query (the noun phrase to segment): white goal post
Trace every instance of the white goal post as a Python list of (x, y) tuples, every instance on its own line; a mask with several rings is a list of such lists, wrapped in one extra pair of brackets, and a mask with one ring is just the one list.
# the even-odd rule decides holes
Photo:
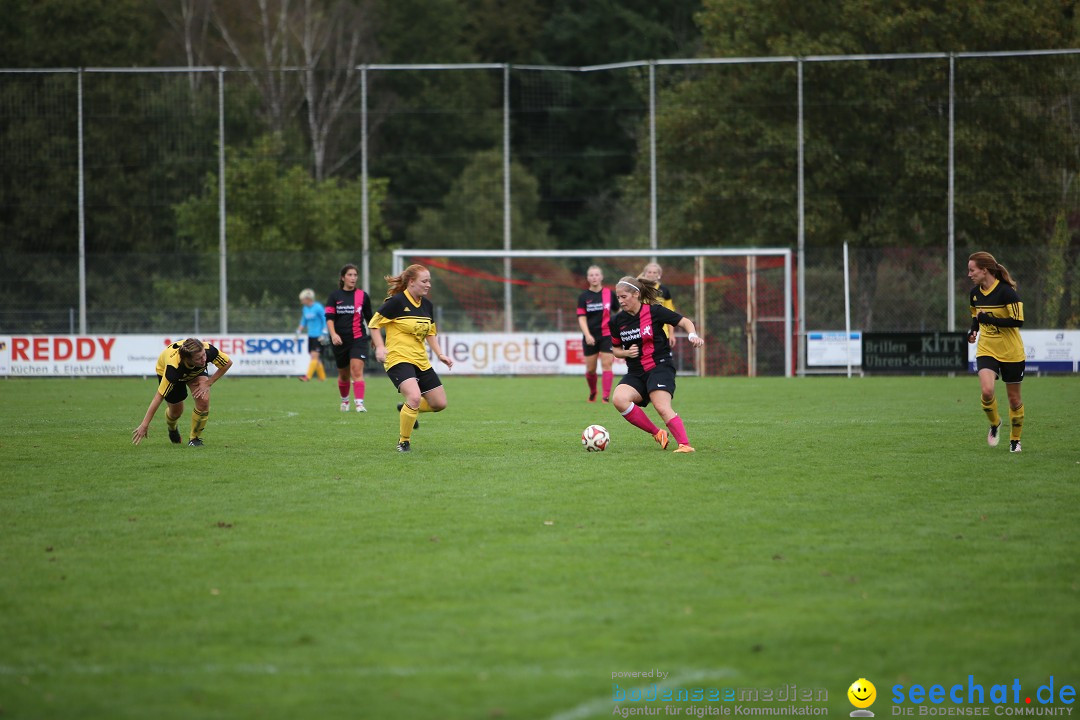
[[(706, 274), (706, 261), (712, 258), (738, 262), (740, 277), (725, 284), (727, 303), (735, 293), (739, 293), (739, 314), (742, 321), (742, 300), (745, 296), (745, 327), (736, 329), (734, 334), (745, 333), (745, 374), (752, 376), (757, 375), (758, 325), (764, 322), (775, 328), (774, 337), (780, 334), (779, 327), (782, 322), (783, 375), (793, 377), (795, 365), (793, 334), (793, 250), (785, 248), (722, 248), (541, 250), (482, 250), (403, 248), (392, 252), (392, 274), (397, 275), (409, 264), (435, 258), (448, 261), (502, 261), (499, 268), (483, 274), (485, 278), (502, 282), (501, 331), (514, 332), (515, 285), (525, 284), (515, 278), (514, 260), (584, 261), (597, 262), (634, 259), (643, 262), (681, 262), (685, 269), (682, 274), (693, 287), (693, 313), (680, 310), (692, 318), (700, 334), (708, 340), (711, 334), (717, 338), (729, 328), (710, 327), (709, 304), (706, 300), (706, 288), (719, 280)], [(778, 269), (782, 260), (782, 309), (778, 302), (771, 305), (780, 312), (758, 316), (758, 262), (765, 257)], [(703, 368), (704, 352), (700, 351), (695, 368)], [(684, 296), (675, 300), (681, 308), (689, 307)], [(666, 265), (663, 283), (668, 284)], [(737, 285), (745, 285), (744, 297), (741, 288)], [(609, 277), (604, 284), (613, 284)]]

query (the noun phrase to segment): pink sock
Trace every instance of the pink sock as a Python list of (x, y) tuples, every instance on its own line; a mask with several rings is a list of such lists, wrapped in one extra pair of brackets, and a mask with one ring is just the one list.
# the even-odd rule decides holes
[(591, 395), (595, 395), (597, 387), (597, 376), (595, 372), (586, 372), (585, 375), (590, 392)]
[(658, 429), (651, 421), (639, 406), (632, 404), (626, 412), (622, 413), (625, 419), (635, 426), (647, 432), (651, 435), (655, 435)]
[(349, 398), (349, 385), (347, 381), (343, 381), (339, 380), (338, 383), (339, 391), (342, 401), (347, 401)]
[(689, 445), (689, 441), (681, 418), (677, 415), (674, 415), (666, 424), (672, 435), (677, 442), (682, 445)]
[(607, 371), (602, 373), (602, 397), (606, 399), (610, 397), (613, 380), (613, 371)]
[(362, 380), (358, 381), (353, 381), (353, 389), (354, 397), (358, 400), (363, 400), (365, 391), (365, 381)]

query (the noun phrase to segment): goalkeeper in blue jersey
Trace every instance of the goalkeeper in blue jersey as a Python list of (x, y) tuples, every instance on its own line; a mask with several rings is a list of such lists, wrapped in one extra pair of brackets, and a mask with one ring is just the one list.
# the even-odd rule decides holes
[(321, 382), (327, 378), (321, 358), (322, 348), (329, 344), (329, 338), (324, 306), (316, 301), (314, 290), (305, 288), (298, 296), (302, 305), (301, 317), (297, 329), (298, 334), (306, 333), (308, 339), (307, 346), (310, 357), (310, 362), (306, 374), (300, 377), (300, 381), (309, 381), (314, 374)]

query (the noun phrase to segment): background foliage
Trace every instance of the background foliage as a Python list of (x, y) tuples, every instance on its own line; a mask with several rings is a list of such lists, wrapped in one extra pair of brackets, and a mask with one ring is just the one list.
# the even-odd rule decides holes
[[(1053, 0), (939, 3), (788, 2), (784, 0), (620, 1), (525, 0), (510, 7), (488, 0), (134, 1), (0, 0), (0, 68), (230, 67), (225, 77), (228, 233), (235, 252), (358, 253), (360, 152), (359, 63), (504, 63), (574, 66), (662, 57), (764, 57), (1068, 48), (1077, 45), (1076, 3)], [(217, 249), (217, 73), (179, 72), (148, 76), (117, 72), (84, 74), (88, 302), (95, 312), (114, 304), (118, 278), (138, 305), (213, 306), (214, 283), (197, 280), (213, 262), (168, 263), (174, 253), (211, 254)], [(846, 241), (856, 249), (856, 324), (870, 330), (883, 322), (879, 283), (897, 272), (876, 249), (902, 247), (940, 257), (947, 236), (948, 60), (804, 62), (807, 244), (824, 258)], [(955, 230), (958, 249), (989, 249), (1005, 260), (1031, 252), (1020, 276), (1043, 328), (1080, 324), (1077, 172), (1080, 167), (1080, 130), (1073, 111), (1080, 70), (1074, 55), (957, 61)], [(795, 246), (796, 242), (796, 65), (749, 64), (658, 68), (657, 139), (660, 243), (665, 246)], [(513, 228), (516, 247), (644, 247), (648, 238), (649, 145), (645, 69), (590, 73), (514, 71), (511, 76)], [(488, 71), (369, 72), (370, 224), (376, 256), (398, 246), (491, 247), (501, 243), (502, 70)], [(0, 257), (7, 277), (0, 296), (10, 313), (0, 324), (32, 329), (35, 310), (77, 306), (73, 255), (79, 221), (74, 73), (0, 74)], [(293, 305), (293, 275), (246, 281), (241, 270), (230, 302)], [(306, 284), (332, 284), (319, 265)], [(47, 297), (29, 308), (25, 297)]]

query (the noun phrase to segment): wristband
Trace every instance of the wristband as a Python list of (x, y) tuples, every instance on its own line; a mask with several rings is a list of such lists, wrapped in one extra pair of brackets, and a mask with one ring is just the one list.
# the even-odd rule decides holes
[(691, 340), (700, 339), (700, 337), (696, 332), (692, 332), (688, 334), (688, 340)]

